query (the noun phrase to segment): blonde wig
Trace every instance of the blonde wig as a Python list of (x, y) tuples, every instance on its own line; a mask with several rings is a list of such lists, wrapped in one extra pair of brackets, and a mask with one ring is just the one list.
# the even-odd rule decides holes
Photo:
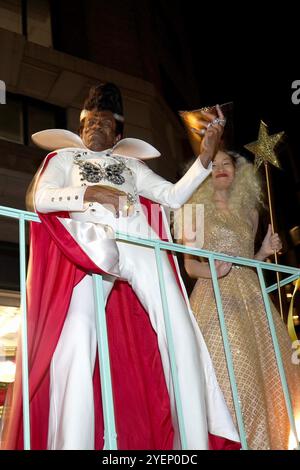
[[(259, 209), (264, 206), (262, 184), (261, 179), (255, 170), (254, 165), (245, 158), (237, 153), (229, 151), (222, 151), (230, 156), (235, 167), (235, 176), (230, 190), (229, 199), (229, 210), (239, 217), (245, 217), (245, 213), (249, 214), (249, 210), (255, 209)], [(188, 202), (191, 204), (203, 204), (208, 208), (212, 208), (216, 209), (213, 199), (214, 192), (211, 174), (199, 187), (192, 196)]]

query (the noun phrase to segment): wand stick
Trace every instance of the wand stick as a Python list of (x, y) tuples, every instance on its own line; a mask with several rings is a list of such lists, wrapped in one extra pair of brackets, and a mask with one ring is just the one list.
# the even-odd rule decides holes
[[(273, 208), (271, 194), (270, 188), (269, 167), (269, 163), (266, 161), (264, 161), (264, 165), (265, 169), (267, 186), (268, 198), (269, 207), (270, 211), (270, 215), (272, 230), (273, 235), (275, 232), (274, 225)], [(277, 283), (278, 292), (280, 311), (280, 315), (282, 320), (284, 320), (283, 315), (282, 298), (281, 294), (280, 277), (280, 273), (276, 271)], [(275, 251), (274, 254), (275, 260), (275, 264), (278, 264), (278, 258), (277, 251)]]

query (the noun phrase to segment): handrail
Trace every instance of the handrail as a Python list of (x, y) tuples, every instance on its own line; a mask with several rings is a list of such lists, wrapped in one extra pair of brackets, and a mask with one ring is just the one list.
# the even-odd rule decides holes
[[(182, 449), (187, 449), (186, 436), (184, 426), (175, 360), (174, 347), (162, 266), (161, 261), (161, 251), (165, 250), (173, 252), (190, 254), (207, 258), (211, 269), (213, 287), (216, 301), (224, 347), (241, 441), (242, 449), (248, 449), (248, 447), (231, 352), (223, 309), (221, 296), (214, 261), (219, 260), (253, 268), (257, 270), (268, 321), (271, 333), (279, 372), (291, 427), (297, 442), (299, 442), (287, 383), (277, 337), (267, 294), (277, 289), (277, 283), (266, 287), (262, 272), (263, 270), (279, 272), (290, 275), (280, 282), (281, 286), (300, 278), (300, 268), (268, 263), (254, 259), (250, 259), (212, 252), (206, 250), (187, 247), (182, 245), (157, 239), (145, 239), (116, 231), (116, 239), (144, 246), (154, 247), (155, 251), (165, 323), (177, 412), (181, 439)], [(117, 449), (117, 438), (115, 424), (107, 333), (105, 319), (105, 308), (102, 287), (102, 276), (93, 274), (93, 279), (96, 308), (96, 323), (98, 346), (100, 352), (102, 397), (105, 432), (105, 449)], [(0, 206), (0, 216), (12, 218), (19, 220), (20, 266), (20, 280), (22, 323), (22, 371), (24, 434), (24, 446), (26, 450), (30, 449), (30, 430), (28, 364), (27, 335), (26, 280), (25, 233), (25, 221), (40, 222), (37, 214), (9, 207)]]

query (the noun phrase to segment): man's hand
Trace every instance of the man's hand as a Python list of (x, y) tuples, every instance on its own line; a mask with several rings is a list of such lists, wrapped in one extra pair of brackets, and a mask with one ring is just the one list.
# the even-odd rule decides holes
[(201, 112), (207, 120), (200, 120), (199, 122), (203, 127), (204, 137), (201, 143), (200, 149), (200, 153), (199, 157), (204, 167), (208, 168), (207, 167), (216, 154), (219, 148), (221, 138), (224, 130), (225, 122), (226, 122), (223, 114), (218, 104), (216, 107), (217, 112), (217, 116), (211, 113), (205, 112)]
[(102, 205), (107, 209), (111, 211), (118, 218), (120, 210), (122, 214), (125, 218), (132, 213), (132, 206), (128, 206), (126, 193), (118, 190), (112, 187), (96, 185), (88, 186), (84, 198), (84, 202), (96, 202)]

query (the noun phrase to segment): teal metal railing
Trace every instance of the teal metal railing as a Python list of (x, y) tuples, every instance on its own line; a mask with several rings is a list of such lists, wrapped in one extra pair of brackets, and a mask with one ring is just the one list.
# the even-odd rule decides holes
[[(268, 294), (278, 288), (277, 283), (266, 287), (263, 275), (263, 270), (279, 272), (290, 275), (280, 282), (281, 287), (299, 278), (300, 278), (300, 269), (281, 265), (276, 265), (256, 260), (216, 253), (159, 240), (144, 239), (117, 232), (115, 238), (134, 244), (151, 247), (155, 250), (160, 288), (169, 352), (182, 449), (187, 449), (187, 443), (175, 361), (174, 345), (164, 278), (163, 267), (161, 260), (161, 251), (165, 250), (180, 253), (186, 253), (207, 258), (210, 266), (213, 286), (220, 323), (221, 330), (237, 420), (242, 449), (248, 449), (246, 434), (235, 375), (232, 357), (224, 315), (221, 296), (214, 261), (219, 260), (232, 263), (238, 265), (256, 268), (260, 284), (268, 322), (271, 334), (291, 429), (297, 443), (299, 443), (293, 410), (279, 345), (273, 320), (269, 301)], [(96, 325), (100, 367), (105, 435), (105, 449), (117, 450), (117, 437), (115, 425), (114, 407), (105, 311), (102, 283), (102, 276), (93, 274), (94, 293), (96, 306)], [(28, 363), (27, 334), (26, 282), (25, 231), (25, 222), (29, 221), (39, 223), (39, 219), (36, 214), (7, 207), (0, 206), (0, 215), (6, 217), (17, 219), (19, 223), (21, 308), (22, 320), (22, 379), (24, 432), (24, 450), (30, 450), (30, 423), (29, 400)], [(299, 444), (296, 449), (300, 450)]]

